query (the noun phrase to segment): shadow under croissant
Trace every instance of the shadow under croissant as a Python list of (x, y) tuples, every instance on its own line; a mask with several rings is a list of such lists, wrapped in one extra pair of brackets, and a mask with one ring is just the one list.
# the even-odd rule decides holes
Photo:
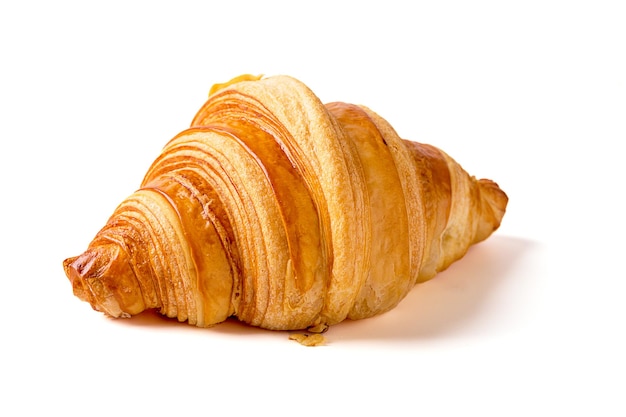
[(159, 328), (174, 328), (181, 331), (206, 332), (217, 331), (221, 333), (225, 333), (241, 335), (260, 334), (267, 334), (268, 332), (285, 333), (289, 333), (289, 331), (274, 331), (252, 326), (238, 320), (234, 317), (230, 317), (225, 321), (209, 327), (199, 327), (180, 322), (175, 318), (170, 318), (161, 314), (155, 309), (149, 309), (128, 319), (120, 319), (110, 318), (111, 321), (122, 325), (141, 326)]
[[(418, 284), (398, 306), (389, 312), (367, 319), (355, 321), (347, 320), (331, 327), (326, 335), (329, 342), (344, 340), (411, 340), (436, 337), (454, 333), (455, 329), (462, 329), (478, 316), (487, 299), (495, 290), (497, 286), (511, 277), (518, 263), (532, 247), (534, 242), (513, 237), (503, 236), (492, 236), (489, 240), (471, 247), (465, 257), (458, 261), (426, 283)], [(114, 320), (122, 325), (152, 326), (158, 328), (176, 326), (178, 330), (184, 331), (217, 332), (221, 334), (241, 335), (266, 334), (271, 331), (250, 326), (233, 318), (206, 329), (185, 325), (177, 321), (163, 316), (156, 311), (150, 310), (126, 320)], [(287, 335), (293, 332), (287, 331), (276, 331)]]
[(520, 278), (517, 273), (520, 263), (536, 243), (532, 241), (508, 236), (492, 236), (488, 241), (482, 242), (470, 248), (466, 256), (455, 263), (428, 282), (417, 285), (396, 308), (382, 315), (361, 321), (346, 321), (335, 326), (336, 340), (411, 340), (435, 338), (449, 336), (463, 331), (485, 317), (480, 315), (487, 305), (490, 297), (497, 291), (498, 286), (504, 285), (507, 280)]

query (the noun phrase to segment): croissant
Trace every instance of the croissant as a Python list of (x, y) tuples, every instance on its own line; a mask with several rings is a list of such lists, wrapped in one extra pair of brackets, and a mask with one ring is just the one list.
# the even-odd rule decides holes
[(167, 317), (201, 327), (211, 326), (232, 317), (256, 327), (279, 330), (321, 329), (348, 319), (363, 319), (390, 310), (399, 303), (416, 284), (428, 280), (465, 254), (470, 246), (485, 239), (499, 227), (509, 198), (492, 180), (471, 178), (449, 155), (432, 146), (401, 139), (386, 120), (365, 106), (336, 102), (324, 105), (306, 85), (290, 76), (257, 77), (241, 76), (228, 83), (216, 85), (188, 128), (169, 141), (146, 173), (140, 188), (121, 203), (82, 255), (64, 260), (63, 267), (77, 297), (111, 317), (129, 317), (154, 308)]

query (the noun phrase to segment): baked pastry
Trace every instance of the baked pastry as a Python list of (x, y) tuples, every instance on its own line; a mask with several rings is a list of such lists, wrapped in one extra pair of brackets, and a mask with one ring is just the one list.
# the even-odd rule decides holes
[(390, 310), (399, 303), (416, 284), (428, 280), (463, 256), (471, 245), (486, 239), (500, 224), (509, 198), (492, 180), (471, 178), (451, 157), (435, 147), (401, 139), (388, 122), (367, 107), (339, 102), (324, 105), (306, 85), (290, 76), (259, 77), (243, 76), (215, 87), (189, 127), (171, 140), (151, 166), (138, 190), (120, 204), (83, 254), (65, 260), (63, 264), (75, 295), (111, 317), (130, 317), (150, 308), (189, 324), (207, 328), (232, 316), (251, 325), (276, 330), (324, 329), (345, 319), (362, 319)]

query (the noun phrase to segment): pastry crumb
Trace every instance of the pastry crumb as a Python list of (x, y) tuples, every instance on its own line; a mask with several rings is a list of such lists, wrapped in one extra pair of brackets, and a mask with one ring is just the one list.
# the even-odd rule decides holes
[(301, 344), (305, 346), (321, 346), (325, 344), (325, 337), (318, 333), (314, 334), (300, 333), (294, 333), (289, 336), (289, 340), (294, 340)]

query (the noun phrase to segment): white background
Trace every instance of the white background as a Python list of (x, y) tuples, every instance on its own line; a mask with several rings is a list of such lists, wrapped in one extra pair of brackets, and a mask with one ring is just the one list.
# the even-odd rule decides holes
[[(620, 1), (448, 1), (186, 2), (161, 2), (3, 2), (0, 6), (0, 217), (3, 248), (0, 254), (0, 383), (0, 415), (245, 415), (416, 415), (433, 416), (626, 415), (625, 310), (623, 167), (622, 145), (626, 135), (626, 17)], [(337, 100), (365, 104), (389, 120), (403, 137), (440, 146), (473, 175), (495, 179), (511, 199), (502, 226), (489, 240), (471, 249), (467, 256), (432, 281), (416, 288), (394, 311), (370, 320), (343, 323), (330, 329), (325, 347), (307, 348), (287, 339), (287, 334), (253, 329), (231, 322), (207, 330), (146, 315), (130, 320), (109, 320), (73, 296), (61, 265), (63, 259), (81, 253), (120, 201), (135, 190), (148, 167), (171, 137), (188, 126), (213, 84), (243, 73), (289, 74), (307, 83), (325, 103)]]

